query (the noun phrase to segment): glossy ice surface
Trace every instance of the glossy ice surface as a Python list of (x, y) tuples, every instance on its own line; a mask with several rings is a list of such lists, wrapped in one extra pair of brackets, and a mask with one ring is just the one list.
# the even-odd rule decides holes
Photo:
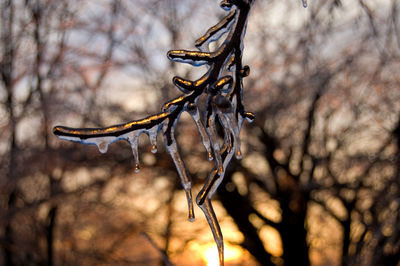
[[(239, 160), (242, 156), (240, 145), (240, 130), (245, 119), (249, 121), (254, 120), (254, 115), (245, 111), (242, 101), (243, 87), (242, 79), (249, 75), (250, 70), (249, 66), (242, 66), (242, 58), (243, 40), (250, 10), (254, 0), (223, 0), (220, 4), (221, 8), (229, 12), (220, 22), (213, 26), (194, 43), (199, 51), (175, 50), (169, 51), (167, 55), (169, 59), (177, 62), (190, 64), (195, 67), (203, 65), (209, 66), (207, 72), (198, 80), (188, 80), (181, 77), (174, 77), (173, 82), (183, 95), (166, 103), (162, 108), (162, 112), (142, 119), (104, 128), (90, 128), (78, 129), (61, 126), (56, 126), (53, 131), (60, 139), (87, 144), (95, 144), (101, 153), (107, 152), (108, 146), (114, 142), (121, 140), (127, 140), (131, 147), (135, 163), (135, 172), (140, 172), (138, 143), (139, 137), (143, 132), (149, 136), (152, 147), (152, 152), (157, 152), (157, 138), (160, 134), (164, 140), (164, 144), (175, 165), (187, 198), (189, 214), (189, 220), (194, 220), (194, 213), (190, 179), (183, 160), (180, 155), (174, 135), (175, 128), (182, 112), (188, 112), (193, 119), (201, 136), (201, 140), (207, 153), (208, 160), (214, 160), (215, 164), (197, 197), (196, 202), (204, 213), (211, 229), (218, 248), (220, 265), (224, 264), (223, 253), (223, 239), (219, 224), (211, 203), (211, 199), (223, 179), (226, 168), (234, 154)], [(227, 32), (226, 38), (216, 50), (210, 52), (210, 43), (220, 39)], [(218, 121), (224, 129), (222, 146), (216, 127)], [(197, 104), (199, 97), (205, 95), (206, 102), (202, 107)], [(307, 6), (307, 0), (303, 0), (303, 7)]]

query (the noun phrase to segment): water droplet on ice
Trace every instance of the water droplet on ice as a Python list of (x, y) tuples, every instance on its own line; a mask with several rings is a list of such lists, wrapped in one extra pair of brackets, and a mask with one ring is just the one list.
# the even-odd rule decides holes
[(104, 154), (105, 153), (107, 152), (109, 143), (105, 141), (101, 141), (101, 142), (97, 144), (99, 151)]
[(242, 159), (242, 152), (239, 150), (237, 150), (235, 156), (237, 160), (238, 158), (238, 160)]
[(130, 144), (132, 151), (135, 163), (135, 172), (139, 172), (140, 171), (139, 160), (138, 144), (139, 136), (141, 132), (136, 132), (136, 131), (129, 134), (128, 140)]
[(154, 143), (151, 147), (151, 152), (155, 154), (156, 152), (157, 154), (157, 147)]
[(157, 125), (150, 129), (146, 132), (148, 135), (150, 139), (151, 147), (151, 152), (153, 153), (157, 153), (157, 137), (159, 129), (159, 126)]
[(139, 164), (135, 164), (135, 173), (139, 173), (140, 171), (140, 165)]
[(255, 120), (253, 118), (247, 117), (246, 116), (246, 121), (249, 121), (247, 122), (251, 123)]

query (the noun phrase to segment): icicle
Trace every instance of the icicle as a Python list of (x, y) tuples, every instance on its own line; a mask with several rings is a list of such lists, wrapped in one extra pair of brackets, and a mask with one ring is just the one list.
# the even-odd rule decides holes
[[(217, 219), (211, 203), (211, 199), (216, 191), (223, 180), (224, 176), (224, 171), (220, 174), (218, 170), (216, 170), (217, 166), (213, 170), (209, 175), (204, 185), (197, 196), (196, 202), (203, 212), (209, 224), (211, 230), (214, 237), (215, 242), (217, 246), (219, 257), (219, 264), (224, 266), (224, 246), (222, 233)], [(223, 163), (223, 169), (226, 169), (233, 156), (233, 153), (228, 153), (225, 157)]]
[[(240, 132), (233, 107), (231, 102), (224, 96), (219, 94), (215, 96), (213, 100), (215, 104), (218, 111), (218, 116), (222, 124), (225, 129), (231, 131), (225, 133), (225, 137), (230, 141), (230, 135), (228, 139), (228, 135), (233, 134), (233, 143), (234, 147), (235, 155), (237, 159), (241, 159), (242, 155), (240, 147), (241, 146), (240, 137)], [(234, 99), (234, 106), (236, 101)]]
[(88, 144), (95, 144), (98, 148), (100, 152), (101, 153), (103, 154), (107, 152), (108, 148), (108, 147), (111, 143), (115, 141), (116, 138), (114, 137), (99, 137), (95, 138), (91, 138), (79, 141), (81, 142), (79, 143)]
[(134, 131), (128, 134), (128, 141), (130, 144), (132, 151), (135, 163), (135, 171), (136, 173), (140, 172), (139, 156), (138, 149), (139, 136), (141, 132), (139, 131)]
[(219, 174), (223, 174), (224, 171), (223, 164), (221, 156), (220, 145), (219, 141), (215, 124), (215, 114), (213, 109), (213, 112), (208, 119), (208, 127), (206, 127), (206, 131), (207, 131), (210, 138), (211, 144), (214, 152), (214, 156), (216, 160), (216, 163)]
[(210, 141), (209, 137), (201, 120), (200, 114), (198, 108), (196, 104), (192, 103), (193, 104), (188, 105), (187, 110), (193, 119), (197, 127), (201, 137), (202, 143), (207, 152), (209, 162), (213, 160), (213, 158)]
[(61, 139), (84, 144), (92, 144), (96, 145), (101, 153), (106, 153), (109, 145), (117, 140), (119, 138), (106, 136), (107, 137), (96, 137), (84, 139), (79, 138), (81, 137), (68, 136), (64, 136), (60, 135), (59, 138)]
[[(219, 259), (220, 265), (223, 265), (224, 250), (224, 246), (222, 233), (217, 219), (211, 203), (211, 199), (219, 186), (223, 180), (225, 174), (219, 174), (215, 167), (210, 173), (204, 185), (200, 191), (196, 198), (196, 202), (203, 212), (209, 225), (213, 235), (216, 244), (218, 249)], [(224, 168), (228, 165), (232, 157), (232, 152), (225, 157), (224, 162)]]
[(230, 112), (226, 113), (222, 113), (223, 117), (225, 117), (226, 121), (227, 121), (227, 125), (229, 129), (233, 136), (234, 142), (235, 157), (238, 159), (241, 159), (242, 157), (240, 136), (240, 133), (236, 118), (234, 112)]
[(195, 218), (193, 204), (191, 189), (191, 183), (189, 178), (187, 174), (186, 168), (182, 159), (178, 151), (177, 146), (175, 139), (172, 139), (172, 143), (168, 146), (166, 138), (164, 138), (165, 147), (173, 160), (176, 168), (181, 180), (182, 185), (185, 191), (188, 205), (188, 217), (189, 221), (194, 221)]
[(219, 110), (218, 112), (218, 117), (220, 121), (223, 126), (224, 134), (224, 138), (222, 151), (226, 150), (229, 153), (233, 152), (232, 151), (233, 146), (232, 143), (231, 132), (229, 128), (229, 124), (227, 120)]
[(148, 134), (150, 140), (151, 148), (151, 152), (153, 153), (157, 153), (157, 137), (159, 129), (159, 125), (157, 125), (146, 131), (147, 135)]
[[(229, 129), (224, 125), (224, 136), (223, 151), (225, 147), (226, 148), (228, 153), (232, 152), (232, 148), (233, 148), (232, 144), (231, 133)], [(225, 123), (220, 122), (223, 124)]]
[[(241, 128), (244, 122), (245, 118), (240, 114), (238, 116), (238, 127), (240, 131), (241, 129)], [(249, 119), (247, 118), (246, 119), (249, 123)]]
[(235, 156), (238, 160), (242, 158), (241, 148), (241, 144), (239, 135), (240, 133), (239, 129), (238, 124), (236, 121), (235, 114), (232, 112), (225, 113), (221, 112), (219, 112), (219, 116), (218, 116), (223, 126), (226, 130), (226, 133), (227, 141), (229, 141), (228, 151), (230, 152), (231, 148), (230, 143), (232, 143), (230, 138), (230, 134), (234, 135), (233, 136), (233, 147), (235, 152)]
[(219, 259), (219, 265), (224, 265), (224, 247), (223, 236), (217, 219), (214, 211), (211, 204), (211, 201), (207, 198), (203, 204), (199, 205), (204, 214), (212, 232), (215, 242), (217, 246)]
[(307, 0), (302, 0), (303, 7), (306, 8), (308, 4), (307, 5)]
[(220, 121), (223, 126), (224, 132), (224, 134), (223, 151), (226, 147), (228, 153), (232, 152), (233, 147), (232, 142), (231, 135), (231, 131), (229, 128), (229, 123), (225, 116), (220, 112), (218, 113), (218, 117)]
[(105, 141), (103, 141), (99, 143), (98, 146), (99, 151), (104, 154), (105, 153), (106, 153), (108, 149), (108, 145), (110, 145)]

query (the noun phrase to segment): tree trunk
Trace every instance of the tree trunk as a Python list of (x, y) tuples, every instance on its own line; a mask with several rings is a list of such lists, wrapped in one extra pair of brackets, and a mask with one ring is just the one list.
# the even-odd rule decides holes
[[(249, 251), (252, 256), (262, 265), (275, 265), (271, 260), (271, 255), (264, 248), (263, 242), (261, 240), (258, 234), (258, 230), (253, 226), (249, 220), (249, 215), (253, 213), (253, 209), (251, 204), (247, 198), (239, 194), (236, 188), (231, 191), (226, 190), (226, 184), (231, 181), (232, 175), (235, 171), (230, 171), (228, 170), (224, 179), (224, 181), (221, 185), (218, 190), (219, 199), (222, 204), (228, 213), (233, 219), (239, 230), (244, 236), (244, 241), (242, 245), (245, 249)], [(233, 164), (236, 162), (232, 162), (232, 166)]]
[[(279, 228), (280, 235), (282, 240), (284, 265), (288, 266), (297, 265), (305, 266), (310, 265), (308, 252), (309, 250), (306, 237), (307, 237), (307, 231), (305, 227), (305, 222), (307, 213), (306, 200), (302, 198), (296, 200), (299, 202), (294, 202), (294, 200), (279, 202), (281, 203), (282, 219)], [(292, 198), (292, 197), (289, 196), (285, 199)]]
[(54, 231), (56, 223), (57, 209), (57, 207), (52, 207), (49, 212), (48, 215), (47, 237), (47, 259), (48, 257), (47, 265), (50, 266), (54, 265)]

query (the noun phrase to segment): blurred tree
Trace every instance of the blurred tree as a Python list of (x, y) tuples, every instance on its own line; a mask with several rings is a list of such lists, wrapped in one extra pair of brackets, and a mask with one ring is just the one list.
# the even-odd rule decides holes
[[(83, 124), (99, 125), (110, 119), (124, 120), (130, 114), (140, 113), (140, 109), (116, 105), (112, 101), (102, 100), (97, 96), (114, 80), (119, 80), (123, 86), (129, 86), (135, 78), (151, 89), (149, 82), (162, 83), (155, 78), (156, 71), (161, 72), (164, 67), (159, 65), (157, 52), (161, 54), (163, 42), (154, 38), (158, 35), (168, 37), (168, 28), (163, 28), (164, 18), (155, 21), (146, 1), (67, 1), (57, 0), (49, 1), (34, 0), (30, 1), (2, 1), (0, 28), (1, 38), (0, 91), (2, 120), (1, 125), (0, 161), (1, 169), (1, 236), (2, 259), (5, 265), (54, 264), (81, 264), (85, 261), (91, 264), (101, 261), (113, 264), (140, 262), (147, 265), (153, 261), (163, 260), (162, 249), (158, 251), (141, 235), (145, 228), (139, 224), (155, 216), (153, 212), (143, 213), (133, 220), (129, 214), (135, 208), (124, 202), (119, 210), (115, 210), (118, 201), (128, 193), (129, 182), (119, 179), (131, 170), (130, 152), (126, 149), (118, 153), (118, 159), (101, 161), (92, 152), (84, 153), (69, 146), (60, 147), (51, 137), (51, 128), (55, 121), (73, 121), (76, 125)], [(176, 190), (175, 182), (170, 182), (167, 176), (175, 174), (172, 170), (165, 172), (172, 163), (159, 160), (167, 180), (166, 187), (172, 186), (172, 192), (158, 192), (157, 196), (166, 195), (158, 199), (160, 205), (170, 202)], [(139, 244), (135, 255), (119, 254), (114, 250), (126, 250), (120, 247), (134, 239)], [(161, 236), (168, 244), (168, 231), (154, 234)], [(98, 227), (93, 226), (93, 222), (100, 219), (105, 223)], [(153, 173), (160, 174), (160, 170), (155, 169), (147, 174), (150, 180)], [(116, 217), (121, 217), (116, 221), (106, 217)], [(149, 42), (153, 45), (153, 50), (149, 50)], [(165, 13), (171, 10), (164, 6)], [(172, 3), (171, 9), (175, 8), (176, 3)], [(129, 73), (134, 79), (126, 78)], [(138, 238), (146, 245), (138, 242)], [(153, 159), (149, 157), (150, 165)]]
[[(153, 155), (145, 142), (142, 173), (133, 176), (130, 149), (123, 145), (116, 145), (105, 155), (98, 155), (98, 150), (60, 143), (50, 135), (53, 124), (66, 123), (75, 126), (102, 126), (132, 119), (154, 111), (177, 90), (166, 88), (161, 95), (158, 89), (170, 83), (171, 75), (197, 76), (187, 68), (171, 67), (165, 59), (165, 51), (177, 47), (192, 47), (192, 40), (201, 35), (209, 23), (202, 27), (204, 19), (218, 21), (214, 1), (202, 1), (202, 6), (212, 3), (205, 14), (196, 9), (198, 1), (74, 1), (51, 0), (9, 1), (0, 2), (0, 115), (0, 231), (1, 259), (5, 265), (70, 264), (118, 264), (153, 265), (184, 261), (190, 265), (193, 255), (178, 259), (195, 239), (205, 234), (206, 223), (196, 222), (186, 229), (185, 208), (180, 203), (183, 197), (172, 162), (161, 153)], [(291, 1), (256, 1), (250, 20), (244, 60), (253, 68), (246, 82), (245, 102), (256, 112), (256, 122), (243, 133), (244, 159), (233, 163), (217, 198), (243, 238), (234, 243), (243, 246), (260, 265), (397, 265), (400, 253), (399, 186), (400, 115), (399, 64), (400, 43), (399, 0), (351, 1), (309, 1), (305, 10)], [(190, 121), (183, 119), (178, 140), (194, 181), (201, 183), (212, 165), (199, 163), (204, 155)], [(226, 241), (232, 239), (229, 233), (224, 233)]]
[[(264, 242), (267, 251), (260, 249), (260, 230), (265, 227), (278, 231), (282, 247), (282, 259), (285, 265), (309, 265), (313, 254), (317, 255), (320, 264), (363, 265), (398, 265), (400, 239), (397, 230), (399, 223), (399, 184), (397, 159), (400, 151), (397, 145), (400, 101), (399, 78), (397, 71), (400, 52), (397, 13), (399, 1), (363, 2), (342, 4), (337, 1), (319, 1), (310, 5), (308, 14), (301, 18), (289, 7), (273, 3), (259, 5), (258, 11), (266, 17), (273, 17), (278, 8), (282, 8), (287, 16), (298, 17), (296, 26), (283, 18), (274, 26), (271, 21), (252, 18), (258, 37), (249, 46), (258, 44), (254, 58), (251, 84), (253, 96), (246, 95), (249, 102), (258, 103), (257, 124), (249, 135), (249, 159), (235, 164), (227, 178), (225, 189), (220, 190), (220, 200), (246, 238), (242, 244), (264, 265), (278, 262), (268, 250), (268, 243)], [(341, 234), (341, 238), (331, 247), (340, 259), (321, 258), (322, 253), (328, 254), (326, 244), (318, 244), (326, 241), (316, 234), (316, 227), (323, 227), (313, 214), (313, 209), (318, 209), (318, 214), (330, 217), (337, 222), (328, 236), (333, 239), (332, 235)], [(276, 203), (276, 216), (264, 211), (261, 199)], [(238, 176), (245, 176), (245, 183), (238, 182)], [(315, 252), (318, 248), (322, 249), (319, 255)]]

